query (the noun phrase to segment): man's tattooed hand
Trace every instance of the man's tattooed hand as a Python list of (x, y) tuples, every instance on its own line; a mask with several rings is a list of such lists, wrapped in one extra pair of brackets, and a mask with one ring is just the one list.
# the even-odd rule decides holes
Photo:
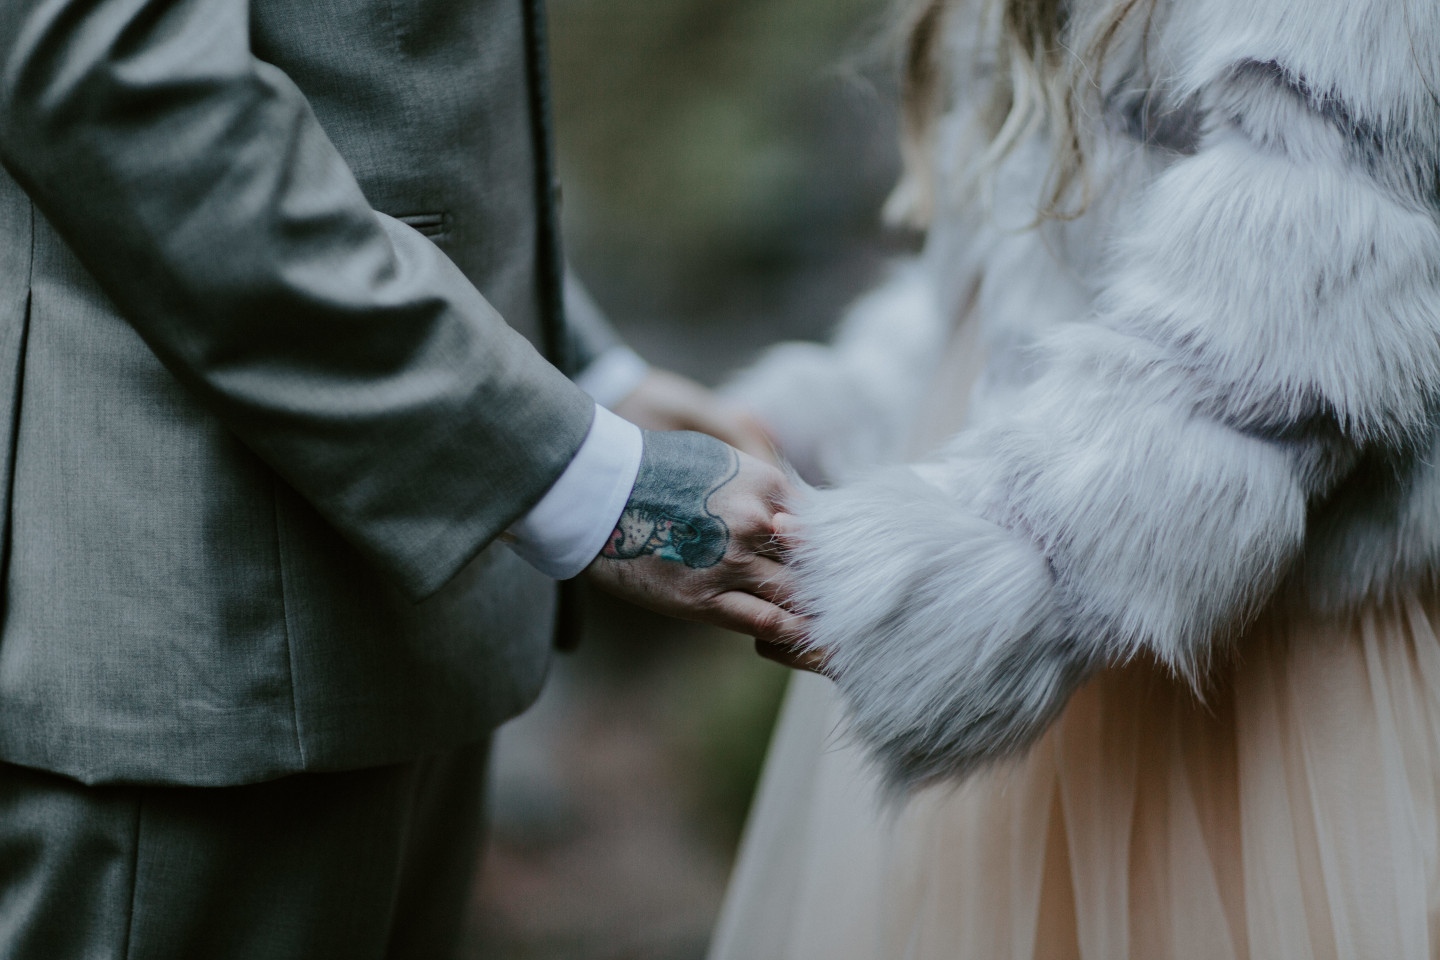
[(641, 466), (629, 500), (609, 540), (586, 571), (591, 584), (657, 612), (716, 625), (774, 643), (794, 643), (803, 631), (803, 621), (785, 609), (791, 601), (790, 579), (780, 561), (781, 549), (775, 539), (775, 517), (780, 505), (793, 493), (780, 470), (708, 436), (687, 432), (645, 432)]
[(709, 500), (740, 473), (738, 453), (714, 438), (691, 432), (646, 432), (643, 457), (631, 496), (601, 556), (624, 561), (648, 555), (679, 562), (695, 570), (712, 566), (722, 560), (731, 539), (726, 523), (709, 509)]

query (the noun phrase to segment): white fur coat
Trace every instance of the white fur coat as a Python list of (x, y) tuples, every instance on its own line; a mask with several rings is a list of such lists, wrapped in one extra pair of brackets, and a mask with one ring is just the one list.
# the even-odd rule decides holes
[[(1144, 652), (1192, 679), (1276, 591), (1328, 610), (1435, 581), (1440, 556), (1440, 227), (1436, 177), (1440, 154), (1440, 5), (1428, 0), (1190, 0), (1161, 7), (1149, 63), (1158, 80), (1132, 91), (1123, 61), (1107, 71), (1098, 176), (1106, 190), (1080, 220), (1023, 231), (1040, 196), (1048, 150), (1038, 137), (1004, 161), (992, 211), (945, 206), (924, 255), (855, 307), (831, 347), (782, 345), (731, 387), (761, 413), (796, 457), (832, 474), (895, 454), (929, 371), (965, 302), (981, 327), (989, 361), (966, 426), (932, 462), (854, 476), (796, 506), (808, 540), (797, 559), (803, 598), (814, 618), (813, 643), (827, 651), (856, 736), (869, 745), (897, 787), (960, 774), (1032, 743), (1094, 668)], [(942, 135), (941, 165), (965, 162)], [(946, 128), (964, 123), (963, 100)]]

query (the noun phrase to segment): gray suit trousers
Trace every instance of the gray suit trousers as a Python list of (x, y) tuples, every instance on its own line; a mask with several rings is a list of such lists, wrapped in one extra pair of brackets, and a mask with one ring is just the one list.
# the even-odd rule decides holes
[(472, 874), (480, 847), (486, 743), (395, 765), (341, 773), (301, 774), (260, 784), (221, 788), (109, 786), (89, 787), (53, 774), (0, 763), (0, 957), (4, 960), (229, 960), (437, 960), (457, 956)]

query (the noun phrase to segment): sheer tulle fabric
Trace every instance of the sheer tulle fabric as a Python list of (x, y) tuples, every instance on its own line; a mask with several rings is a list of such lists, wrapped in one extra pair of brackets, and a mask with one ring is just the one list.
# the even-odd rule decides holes
[(1440, 787), (1440, 600), (1403, 598), (1340, 619), (1273, 613), (1256, 625), (1212, 681), (1203, 702), (1153, 664), (1139, 662), (1104, 672), (1080, 692), (1042, 742), (1025, 757), (954, 788), (931, 788), (898, 811), (883, 811), (858, 752), (844, 742), (839, 710), (827, 681), (805, 676), (792, 684), (711, 953), (712, 960), (1049, 960), (1319, 960), (1420, 960), (1440, 955), (1437, 797)]

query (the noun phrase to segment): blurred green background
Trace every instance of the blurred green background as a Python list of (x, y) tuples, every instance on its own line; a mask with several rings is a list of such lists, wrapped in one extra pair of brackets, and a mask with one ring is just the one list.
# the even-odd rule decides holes
[(887, 34), (894, 10), (883, 0), (551, 0), (551, 30), (560, 169), (565, 186), (564, 225), (568, 254), (598, 299), (646, 356), (711, 382), (778, 336), (823, 336), (846, 301), (871, 281), (883, 252), (877, 212), (897, 173), (892, 49)]
[[(823, 338), (847, 302), (870, 285), (907, 240), (882, 230), (878, 212), (897, 175), (893, 6), (883, 0), (550, 0), (551, 47), (566, 246), (572, 264), (630, 343), (648, 359), (714, 385), (775, 339)], [(669, 622), (594, 595), (581, 651), (560, 659), (538, 707), (501, 732), (493, 776), (493, 833), (476, 906), (475, 956), (509, 960), (700, 960), (704, 951), (786, 679), (785, 671), (754, 656), (748, 639), (707, 628)]]

